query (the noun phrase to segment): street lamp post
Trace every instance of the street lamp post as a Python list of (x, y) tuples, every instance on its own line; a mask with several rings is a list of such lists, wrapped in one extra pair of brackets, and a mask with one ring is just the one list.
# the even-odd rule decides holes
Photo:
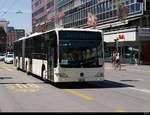
[(115, 42), (116, 52), (118, 52), (118, 38), (114, 39)]

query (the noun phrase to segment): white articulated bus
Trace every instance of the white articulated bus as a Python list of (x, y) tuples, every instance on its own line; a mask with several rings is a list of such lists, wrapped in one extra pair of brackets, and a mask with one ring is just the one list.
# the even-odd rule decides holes
[(36, 33), (31, 35), (27, 37), (22, 38), (14, 42), (14, 63), (17, 68), (26, 71), (27, 73), (31, 73), (41, 77), (45, 80), (49, 80), (56, 83), (61, 82), (77, 82), (100, 81), (104, 81), (104, 54), (103, 35), (101, 31), (100, 30), (92, 29), (69, 28), (57, 28), (59, 29), (54, 29), (46, 32)]

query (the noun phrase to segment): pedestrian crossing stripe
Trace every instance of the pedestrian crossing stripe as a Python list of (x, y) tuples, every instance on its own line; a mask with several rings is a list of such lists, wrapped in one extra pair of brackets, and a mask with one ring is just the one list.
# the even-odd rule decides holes
[(12, 71), (13, 70), (6, 67), (1, 67), (4, 69), (8, 71)]
[(18, 83), (14, 84), (5, 84), (4, 86), (9, 89), (14, 90), (17, 92), (28, 93), (26, 92), (34, 93), (40, 90), (38, 89), (41, 88), (37, 85), (33, 83), (26, 83), (28, 84), (21, 83)]
[(33, 83), (22, 84), (21, 82), (21, 84), (19, 83), (15, 84), (5, 84), (4, 86), (8, 87), (9, 88), (41, 88), (39, 86)]
[(33, 88), (41, 88), (39, 86), (35, 84), (30, 83), (28, 84), (27, 85)]
[(30, 88), (28, 87), (33, 88), (40, 88), (38, 85), (29, 83), (30, 84), (16, 84), (17, 87), (22, 89), (23, 88)]
[(4, 70), (11, 71), (14, 69), (16, 69), (16, 67), (6, 66), (8, 67), (4, 66), (6, 67), (1, 67), (0, 71)]
[(8, 67), (12, 67), (10, 65), (2, 64), (3, 65)]
[(17, 87), (22, 89), (23, 88), (28, 88), (26, 85), (22, 84), (16, 84)]
[(1, 64), (11, 69), (12, 67), (12, 69), (16, 69), (17, 68), (9, 65), (3, 64)]

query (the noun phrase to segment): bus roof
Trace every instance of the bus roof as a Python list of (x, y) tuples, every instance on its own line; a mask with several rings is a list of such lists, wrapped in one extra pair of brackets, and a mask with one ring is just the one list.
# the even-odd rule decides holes
[(45, 34), (43, 33), (48, 33), (54, 31), (84, 31), (97, 32), (103, 32), (101, 30), (88, 28), (84, 29), (80, 28), (57, 28), (44, 32), (37, 32), (28, 36), (29, 37), (23, 37), (18, 40), (16, 41), (18, 41), (30, 38), (35, 36)]
[(95, 29), (85, 28), (87, 29), (79, 28), (56, 28), (52, 30), (50, 30), (46, 32), (45, 33), (53, 31), (86, 31), (99, 32), (103, 32), (101, 30)]
[(25, 39), (39, 35), (43, 34), (42, 33), (42, 32), (37, 33), (37, 32), (33, 34), (32, 34), (27, 37), (28, 36), (24, 37), (23, 37), (15, 41), (25, 40), (23, 39)]

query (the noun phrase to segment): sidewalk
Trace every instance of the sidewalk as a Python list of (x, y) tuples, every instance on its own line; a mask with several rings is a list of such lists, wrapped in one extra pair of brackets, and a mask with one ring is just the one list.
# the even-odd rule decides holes
[[(124, 69), (134, 69), (141, 70), (150, 71), (150, 65), (142, 65), (128, 64), (121, 64), (121, 68)], [(105, 69), (106, 68), (110, 68), (114, 69), (112, 65), (112, 63), (106, 62), (104, 64)]]

